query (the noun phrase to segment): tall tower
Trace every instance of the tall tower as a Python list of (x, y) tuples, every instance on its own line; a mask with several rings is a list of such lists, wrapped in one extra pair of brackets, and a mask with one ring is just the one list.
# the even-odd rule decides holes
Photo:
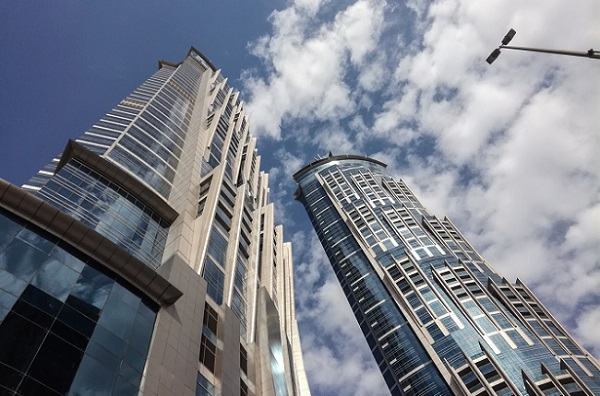
[(521, 281), (512, 284), (498, 274), (472, 247), (447, 218), (439, 219), (428, 212), (405, 184), (385, 174), (385, 164), (367, 157), (349, 155), (335, 156), (330, 155), (303, 168), (293, 176), (299, 186), (295, 196), (305, 208), (390, 390), (393, 395), (600, 395), (600, 364), (574, 340)]
[(183, 63), (159, 62), (159, 70), (79, 138), (69, 142), (63, 152), (21, 188), (0, 179), (0, 394), (21, 395), (139, 395), (309, 395), (303, 364), (294, 309), (291, 246), (283, 241), (283, 227), (274, 225), (274, 209), (269, 200), (268, 175), (260, 171), (260, 158), (239, 96), (206, 57), (192, 47)]

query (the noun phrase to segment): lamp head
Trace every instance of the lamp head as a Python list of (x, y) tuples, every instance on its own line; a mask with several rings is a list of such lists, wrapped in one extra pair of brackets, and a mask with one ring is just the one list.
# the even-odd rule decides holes
[(497, 58), (500, 54), (501, 52), (499, 48), (496, 48), (488, 57), (486, 60), (487, 63), (491, 65)]
[(516, 33), (516, 31), (515, 30), (511, 28), (501, 41), (502, 45), (508, 45), (508, 43), (512, 40)]

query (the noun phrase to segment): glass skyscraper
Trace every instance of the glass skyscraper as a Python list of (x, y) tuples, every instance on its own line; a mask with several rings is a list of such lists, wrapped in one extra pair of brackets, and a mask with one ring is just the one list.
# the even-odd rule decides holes
[(64, 151), (21, 188), (0, 179), (0, 395), (262, 395), (285, 396), (310, 394), (305, 376), (294, 309), (291, 246), (283, 241), (283, 228), (274, 224), (274, 208), (269, 199), (268, 175), (260, 171), (260, 158), (239, 96), (206, 57), (192, 47), (182, 63), (160, 62), (158, 71), (77, 139), (68, 142)]
[(371, 158), (351, 155), (328, 156), (306, 166), (294, 175), (298, 188), (296, 197), (304, 206), (322, 244), (391, 393), (397, 395), (600, 395), (600, 364), (575, 341), (522, 282), (511, 283), (498, 274), (470, 245), (448, 218), (441, 219), (429, 213), (405, 184), (388, 176), (383, 163)]

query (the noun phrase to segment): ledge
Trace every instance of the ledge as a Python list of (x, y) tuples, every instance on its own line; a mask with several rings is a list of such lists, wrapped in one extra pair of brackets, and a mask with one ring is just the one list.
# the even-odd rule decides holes
[(94, 230), (48, 203), (12, 184), (0, 178), (0, 207), (28, 222), (35, 225), (70, 245), (120, 276), (151, 299), (163, 306), (173, 304), (182, 296), (182, 292), (155, 271), (117, 245)]
[(69, 140), (55, 171), (58, 172), (72, 159), (76, 159), (80, 161), (109, 180), (121, 186), (155, 212), (170, 225), (177, 218), (178, 214), (163, 198), (136, 178), (116, 165), (86, 148), (82, 145), (72, 140)]

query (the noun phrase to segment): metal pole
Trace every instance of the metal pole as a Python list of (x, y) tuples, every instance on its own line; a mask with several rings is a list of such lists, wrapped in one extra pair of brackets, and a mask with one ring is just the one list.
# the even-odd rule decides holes
[(551, 49), (532, 48), (524, 47), (519, 47), (502, 45), (498, 48), (503, 49), (508, 49), (525, 51), (534, 52), (538, 52), (555, 54), (573, 56), (590, 58), (595, 59), (600, 59), (600, 51), (596, 51), (591, 49), (586, 52), (580, 51), (570, 51)]

